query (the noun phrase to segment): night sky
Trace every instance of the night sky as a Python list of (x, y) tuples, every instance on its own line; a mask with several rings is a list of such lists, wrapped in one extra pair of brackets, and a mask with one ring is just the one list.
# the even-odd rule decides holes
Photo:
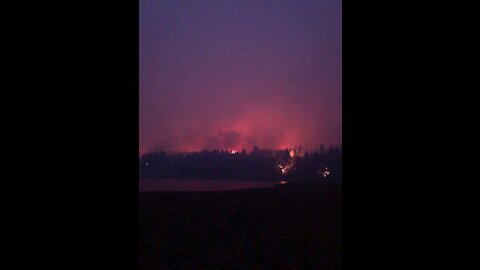
[(287, 148), (301, 145), (305, 149), (317, 149), (320, 144), (341, 146), (342, 77), (341, 0), (140, 0), (140, 128), (140, 151), (162, 150), (169, 151), (192, 151), (205, 149), (238, 150), (245, 148), (248, 152), (255, 144), (261, 148)]

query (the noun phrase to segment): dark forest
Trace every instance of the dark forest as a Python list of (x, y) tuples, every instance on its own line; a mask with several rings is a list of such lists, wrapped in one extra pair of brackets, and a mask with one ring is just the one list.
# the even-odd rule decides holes
[(148, 152), (139, 157), (140, 178), (146, 178), (152, 177), (159, 178), (200, 179), (229, 180), (253, 180), (264, 181), (285, 180), (302, 182), (320, 180), (324, 178), (341, 179), (342, 165), (342, 148), (334, 147), (326, 149), (322, 144), (318, 150), (311, 152), (303, 152), (301, 146), (290, 149), (279, 150), (261, 149), (255, 146), (249, 154), (245, 149), (239, 152), (218, 150), (185, 153), (173, 152)]

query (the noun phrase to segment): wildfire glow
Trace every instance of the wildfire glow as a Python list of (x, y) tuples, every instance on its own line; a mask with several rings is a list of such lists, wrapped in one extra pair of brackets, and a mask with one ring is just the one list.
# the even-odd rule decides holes
[(293, 168), (294, 164), (292, 163), (288, 163), (290, 164), (278, 164), (278, 166), (281, 170), (281, 173), (284, 175), (286, 175), (291, 168)]
[(290, 157), (288, 161), (284, 161), (277, 163), (277, 165), (281, 170), (282, 175), (286, 175), (290, 170), (294, 168), (295, 164), (295, 162), (294, 155), (295, 157), (297, 150), (295, 149), (297, 148), (288, 150), (289, 155)]

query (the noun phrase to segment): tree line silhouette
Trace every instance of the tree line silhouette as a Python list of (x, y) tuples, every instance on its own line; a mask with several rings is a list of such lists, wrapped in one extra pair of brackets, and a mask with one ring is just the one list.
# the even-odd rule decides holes
[(342, 173), (342, 149), (337, 147), (330, 147), (327, 151), (322, 144), (319, 149), (310, 153), (301, 151), (301, 146), (290, 149), (277, 150), (271, 149), (261, 149), (255, 146), (249, 154), (244, 148), (241, 152), (222, 151), (216, 150), (185, 153), (175, 152), (170, 153), (159, 151), (145, 153), (139, 157), (139, 177), (144, 178), (154, 177), (163, 178), (204, 179), (227, 180), (241, 180), (274, 181), (282, 180), (297, 181), (310, 181), (324, 178), (341, 179)]

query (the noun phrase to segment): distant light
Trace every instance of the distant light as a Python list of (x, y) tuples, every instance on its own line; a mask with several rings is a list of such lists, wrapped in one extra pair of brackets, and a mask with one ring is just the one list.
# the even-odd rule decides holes
[(279, 182), (281, 183), (280, 184), (284, 185), (287, 184), (287, 181), (283, 180)]
[(146, 162), (146, 166), (150, 165), (148, 164), (150, 163)]
[(322, 175), (324, 178), (328, 177), (330, 173), (330, 172), (327, 167), (325, 167), (323, 172)]
[(296, 168), (293, 168), (294, 164), (292, 163), (289, 164), (277, 164), (277, 166), (281, 169), (281, 173), (284, 175), (285, 175), (290, 171), (288, 170), (294, 169)]
[(235, 154), (238, 153), (236, 150), (231, 150), (231, 154)]

